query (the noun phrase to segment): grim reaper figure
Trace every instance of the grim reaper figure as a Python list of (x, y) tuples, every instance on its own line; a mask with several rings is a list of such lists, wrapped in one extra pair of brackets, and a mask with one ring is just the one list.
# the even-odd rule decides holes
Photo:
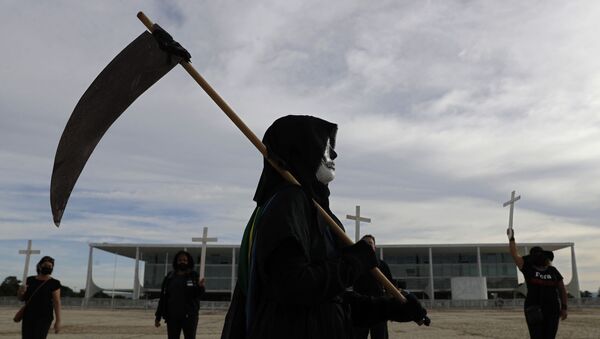
[[(412, 295), (371, 298), (347, 291), (359, 276), (378, 265), (372, 247), (363, 241), (348, 247), (334, 235), (313, 202), (317, 202), (341, 228), (341, 223), (329, 209), (329, 183), (334, 177), (335, 146), (337, 125), (311, 116), (289, 116), (276, 120), (263, 137), (266, 154), (255, 137), (231, 109), (189, 63), (190, 54), (167, 33), (140, 12), (137, 16), (153, 34), (145, 32), (124, 49), (98, 76), (79, 101), (65, 128), (56, 153), (51, 184), (51, 203), (55, 225), (59, 225), (74, 186), (94, 148), (111, 125), (136, 99), (179, 62), (196, 81), (264, 155), (268, 156), (254, 198), (257, 204), (244, 233), (240, 254), (238, 280), (222, 334), (224, 338), (351, 338), (353, 326), (364, 327), (383, 320), (410, 321), (428, 324), (426, 312)], [(300, 186), (287, 183), (269, 161), (290, 172), (298, 181)]]
[(312, 116), (286, 116), (275, 121), (267, 130), (263, 139), (271, 159), (293, 174), (302, 186), (288, 184), (266, 159), (254, 198), (257, 205), (247, 225), (241, 245), (238, 280), (231, 305), (226, 318), (221, 338), (353, 338), (353, 325), (363, 327), (386, 320), (424, 322), (428, 324), (427, 312), (412, 295), (408, 296), (406, 304), (387, 296), (374, 298), (360, 295), (349, 290), (358, 277), (378, 264), (372, 247), (364, 241), (345, 247), (335, 237), (322, 217), (318, 214), (312, 201), (319, 203), (338, 224), (342, 225), (329, 208), (329, 183), (335, 176), (335, 148), (337, 125)]

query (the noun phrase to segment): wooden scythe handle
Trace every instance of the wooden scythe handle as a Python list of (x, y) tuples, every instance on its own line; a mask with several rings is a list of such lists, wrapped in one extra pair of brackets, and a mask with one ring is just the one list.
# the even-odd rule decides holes
[[(282, 169), (273, 161), (268, 156), (267, 148), (255, 134), (248, 127), (233, 110), (208, 83), (195, 69), (189, 62), (183, 60), (179, 62), (183, 67), (200, 86), (213, 100), (249, 140), (272, 166), (290, 183), (300, 186), (300, 184), (289, 171)], [(313, 199), (314, 205), (329, 224), (334, 232), (343, 243), (347, 245), (353, 245), (354, 243), (339, 226), (319, 204)], [(402, 291), (394, 286), (377, 267), (370, 270), (373, 275), (384, 287), (388, 292), (402, 302), (406, 302), (406, 298), (399, 292)], [(151, 32), (153, 32), (153, 23), (144, 13), (140, 11), (137, 16), (147, 28)]]

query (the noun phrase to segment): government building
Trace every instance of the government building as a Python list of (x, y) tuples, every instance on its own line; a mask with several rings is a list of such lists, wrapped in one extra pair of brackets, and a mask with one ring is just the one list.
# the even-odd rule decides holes
[[(382, 245), (378, 245), (376, 254), (388, 264), (394, 279), (404, 288), (409, 290), (424, 299), (451, 299), (458, 300), (500, 298), (514, 298), (527, 293), (524, 284), (519, 285), (518, 280), (519, 273), (508, 251), (508, 243), (475, 244)], [(133, 288), (130, 292), (134, 300), (143, 296), (153, 298), (158, 295), (163, 278), (172, 268), (173, 255), (180, 250), (186, 250), (193, 255), (198, 272), (202, 247), (199, 243), (181, 244), (115, 243), (90, 243), (86, 287), (86, 299), (90, 298), (99, 291), (111, 291), (105, 286), (97, 286), (93, 279), (93, 253), (99, 250), (130, 258), (135, 260)], [(207, 293), (206, 298), (214, 300), (229, 300), (236, 283), (237, 265), (239, 253), (239, 245), (207, 244), (206, 248), (205, 271)], [(556, 251), (570, 247), (571, 281), (565, 283), (568, 293), (574, 297), (579, 298), (579, 285), (574, 247), (574, 243), (522, 243), (518, 245), (519, 254), (524, 255), (534, 246), (540, 246), (547, 250)], [(139, 274), (141, 265), (144, 265), (143, 276)]]

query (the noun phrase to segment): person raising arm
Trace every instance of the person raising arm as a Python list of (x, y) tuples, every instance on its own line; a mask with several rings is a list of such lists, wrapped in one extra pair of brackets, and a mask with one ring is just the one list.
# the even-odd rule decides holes
[(509, 239), (509, 245), (510, 253), (517, 267), (521, 270), (523, 266), (524, 262), (523, 257), (521, 257), (518, 253), (515, 241), (514, 235), (514, 231), (512, 228), (508, 228), (510, 229), (507, 229), (507, 235)]
[(531, 338), (555, 338), (559, 323), (559, 319), (565, 320), (567, 317), (567, 293), (563, 282), (563, 278), (559, 271), (551, 264), (555, 254), (538, 246), (531, 247), (528, 255), (522, 257), (518, 253), (514, 235), (514, 230), (509, 228), (506, 233), (509, 239), (509, 249), (515, 263), (523, 275), (527, 288), (527, 294), (525, 299), (524, 308), (525, 317), (529, 332)]

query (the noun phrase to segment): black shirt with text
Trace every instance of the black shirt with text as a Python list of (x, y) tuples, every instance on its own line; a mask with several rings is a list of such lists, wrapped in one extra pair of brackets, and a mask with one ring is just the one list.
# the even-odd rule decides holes
[(550, 307), (555, 308), (560, 305), (559, 300), (558, 285), (563, 279), (563, 278), (559, 271), (553, 266), (539, 267), (532, 264), (529, 256), (525, 256), (523, 267), (520, 269), (525, 279), (528, 291), (525, 303), (525, 307), (528, 307), (532, 305), (539, 305), (543, 307)]

